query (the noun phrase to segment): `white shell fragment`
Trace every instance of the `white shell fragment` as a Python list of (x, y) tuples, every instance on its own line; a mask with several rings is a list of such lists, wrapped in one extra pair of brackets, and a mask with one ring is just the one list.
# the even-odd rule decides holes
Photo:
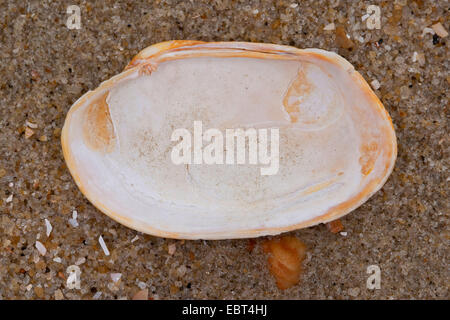
[(113, 282), (115, 283), (119, 281), (121, 279), (122, 275), (121, 273), (111, 273), (110, 276)]
[(39, 253), (43, 256), (45, 256), (47, 251), (45, 247), (40, 241), (36, 241), (35, 245), (37, 250), (38, 250)]
[(6, 203), (8, 203), (12, 202), (13, 198), (13, 194), (11, 194), (5, 199)]
[(53, 228), (51, 224), (48, 219), (43, 220), (45, 221), (46, 229), (46, 236), (49, 237), (51, 233)]
[(110, 255), (110, 253), (107, 247), (103, 238), (101, 237), (103, 236), (99, 236), (99, 242), (101, 246), (102, 250), (103, 250), (105, 255), (108, 256)]
[(331, 24), (327, 24), (324, 28), (323, 30), (328, 31), (335, 30), (335, 24), (333, 23), (329, 23)]
[(77, 212), (78, 211), (74, 210), (72, 216), (73, 217), (68, 220), (70, 225), (75, 228), (79, 226), (79, 224), (77, 220)]
[[(182, 239), (220, 239), (253, 237), (276, 234), (334, 220), (357, 208), (384, 185), (393, 168), (397, 154), (395, 132), (389, 115), (368, 84), (349, 62), (335, 53), (317, 49), (299, 49), (282, 45), (234, 42), (169, 41), (150, 46), (139, 53), (122, 73), (101, 84), (96, 90), (86, 93), (70, 108), (61, 136), (66, 163), (81, 192), (100, 210), (122, 224), (139, 231), (163, 237)], [(228, 154), (219, 155), (229, 141), (224, 142), (227, 130), (234, 130), (245, 147), (255, 142), (255, 149), (249, 149), (228, 161)], [(178, 147), (188, 141), (189, 146), (187, 154)], [(184, 155), (178, 163), (172, 159), (176, 153)], [(107, 256), (108, 251), (101, 236), (99, 241)], [(258, 133), (252, 141), (251, 130)], [(179, 137), (173, 132), (184, 132)]]
[(95, 300), (100, 299), (100, 298), (102, 294), (102, 293), (103, 292), (99, 291), (97, 292), (93, 295), (93, 299)]
[(39, 128), (38, 127), (38, 125), (27, 120), (26, 119), (25, 125), (30, 128), (35, 129)]

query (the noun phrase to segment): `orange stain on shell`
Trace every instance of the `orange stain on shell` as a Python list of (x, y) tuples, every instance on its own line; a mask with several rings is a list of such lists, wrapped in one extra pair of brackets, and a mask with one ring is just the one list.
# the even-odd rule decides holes
[(296, 78), (292, 82), (289, 87), (283, 99), (284, 108), (290, 117), (292, 124), (298, 121), (301, 112), (300, 105), (302, 101), (302, 97), (308, 94), (312, 90), (312, 85), (308, 81), (304, 71), (299, 70)]
[(371, 143), (363, 144), (360, 149), (361, 155), (359, 159), (359, 163), (361, 166), (361, 173), (364, 175), (368, 175), (373, 169), (376, 160), (378, 155), (378, 146), (376, 142), (372, 141)]
[(84, 139), (89, 147), (95, 150), (103, 152), (111, 152), (114, 145), (115, 136), (113, 124), (109, 112), (109, 107), (106, 101), (109, 92), (105, 92), (105, 93), (93, 101), (91, 103), (87, 108), (86, 117), (84, 124), (83, 131)]

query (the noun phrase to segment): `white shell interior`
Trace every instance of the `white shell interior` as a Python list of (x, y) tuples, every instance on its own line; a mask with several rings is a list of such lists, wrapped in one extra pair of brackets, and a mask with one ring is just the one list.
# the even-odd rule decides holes
[[(322, 215), (332, 208), (357, 195), (373, 177), (380, 174), (386, 165), (386, 155), (381, 147), (372, 170), (368, 175), (361, 174), (361, 146), (369, 138), (381, 146), (390, 138), (383, 133), (390, 124), (372, 107), (368, 107), (372, 102), (350, 75), (354, 70), (312, 59), (284, 60), (237, 57), (197, 57), (162, 62), (151, 75), (141, 75), (136, 71), (110, 88), (107, 100), (116, 138), (116, 144), (111, 152), (105, 153), (90, 148), (81, 137), (85, 113), (89, 100), (74, 111), (68, 128), (69, 148), (74, 157), (78, 176), (88, 191), (90, 200), (101, 207), (129, 219), (135, 228), (142, 230), (147, 226), (170, 233), (180, 233), (185, 238), (225, 238), (238, 236), (248, 230), (266, 230), (256, 235), (278, 233), (277, 229), (307, 221)], [(170, 157), (172, 147), (178, 143), (170, 140), (173, 129), (186, 128), (193, 133), (193, 122), (203, 121), (203, 131), (213, 127), (223, 131), (230, 128), (280, 128), (280, 153), (279, 172), (274, 175), (260, 175), (261, 165), (195, 165), (174, 165)], [(295, 103), (296, 99), (301, 102), (297, 122), (292, 122), (282, 102)], [(285, 98), (300, 73), (308, 85)], [(96, 95), (105, 93), (100, 90)]]

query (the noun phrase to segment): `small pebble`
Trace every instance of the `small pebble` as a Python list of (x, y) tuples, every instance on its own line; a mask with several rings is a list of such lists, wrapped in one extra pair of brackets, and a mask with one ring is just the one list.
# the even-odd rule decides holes
[(422, 53), (414, 52), (412, 58), (412, 62), (418, 62), (420, 66), (425, 64), (425, 55)]
[(26, 127), (25, 130), (25, 138), (27, 139), (31, 138), (34, 134), (35, 132), (31, 129), (28, 127)]
[(141, 289), (145, 289), (147, 286), (145, 282), (139, 281), (138, 283), (138, 287)]
[(168, 251), (169, 255), (173, 255), (175, 253), (176, 249), (176, 244), (174, 243), (170, 244), (168, 247)]
[(64, 300), (64, 296), (61, 290), (59, 289), (58, 288), (55, 292), (54, 296), (55, 298), (55, 300)]
[(43, 299), (44, 293), (44, 289), (41, 287), (36, 287), (35, 286), (34, 291), (37, 297), (41, 299), (42, 297)]
[(434, 34), (433, 37), (433, 45), (437, 45), (439, 42), (439, 36), (436, 34)]
[(187, 269), (186, 266), (183, 265), (179, 267), (178, 268), (177, 270), (178, 276), (183, 277), (186, 273)]
[(360, 291), (361, 290), (357, 287), (349, 289), (349, 292), (348, 292), (350, 296), (355, 297), (357, 297), (359, 295)]
[(342, 26), (338, 26), (340, 27), (337, 27), (335, 32), (336, 36), (336, 44), (340, 47), (344, 48), (345, 49), (349, 49), (353, 48), (354, 44), (345, 30)]
[(139, 291), (133, 296), (132, 300), (148, 300), (148, 289), (144, 289)]
[(344, 230), (344, 227), (340, 219), (337, 219), (327, 223), (326, 225), (329, 230), (333, 233), (335, 234)]
[(326, 25), (323, 30), (330, 31), (335, 29), (335, 24), (333, 23), (329, 23), (331, 24)]
[(404, 86), (400, 87), (400, 95), (402, 99), (407, 99), (410, 95), (410, 90), (407, 86)]
[(448, 33), (440, 22), (433, 25), (432, 24), (432, 28), (437, 35), (442, 38), (444, 38), (448, 36)]
[(376, 80), (374, 80), (371, 82), (371, 86), (376, 90), (378, 90), (381, 86), (378, 80), (374, 79)]

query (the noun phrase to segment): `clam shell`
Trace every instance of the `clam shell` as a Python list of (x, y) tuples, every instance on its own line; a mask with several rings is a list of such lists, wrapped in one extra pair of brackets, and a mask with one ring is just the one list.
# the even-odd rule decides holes
[[(397, 153), (395, 133), (391, 120), (382, 104), (366, 82), (350, 63), (335, 53), (317, 49), (299, 49), (282, 45), (234, 42), (169, 41), (150, 46), (139, 53), (121, 73), (104, 82), (95, 90), (87, 93), (74, 103), (67, 115), (62, 133), (62, 148), (67, 165), (79, 189), (98, 209), (120, 223), (142, 232), (163, 237), (186, 239), (217, 239), (255, 237), (275, 234), (327, 222), (341, 217), (361, 205), (384, 184), (393, 168)], [(203, 129), (252, 128), (279, 128), (279, 167), (276, 174), (261, 176), (260, 167), (247, 163), (236, 165), (174, 164), (170, 157), (171, 150), (177, 142), (171, 141), (171, 135), (176, 128), (192, 129), (194, 121), (202, 121)]]

